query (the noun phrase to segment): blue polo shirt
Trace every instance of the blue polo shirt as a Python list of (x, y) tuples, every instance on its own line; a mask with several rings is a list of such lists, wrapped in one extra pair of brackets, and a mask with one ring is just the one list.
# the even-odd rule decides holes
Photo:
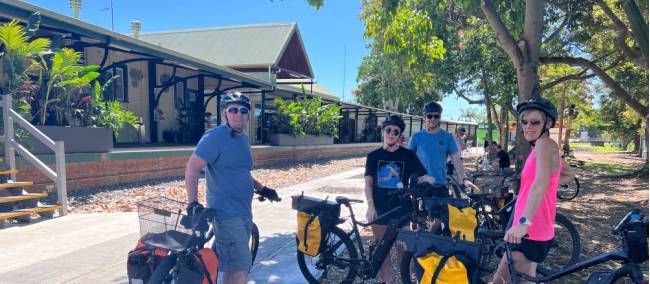
[(219, 218), (234, 218), (241, 217), (252, 218), (251, 206), (253, 194), (253, 181), (251, 173), (253, 162), (248, 135), (244, 133), (231, 135), (232, 130), (224, 124), (207, 131), (198, 143), (194, 153), (207, 162), (205, 174), (207, 186), (207, 206), (216, 210), (215, 216)]

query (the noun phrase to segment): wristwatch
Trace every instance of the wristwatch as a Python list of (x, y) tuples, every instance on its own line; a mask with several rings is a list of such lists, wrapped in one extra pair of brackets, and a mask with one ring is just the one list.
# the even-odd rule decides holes
[(522, 224), (530, 226), (532, 225), (532, 222), (525, 217), (523, 216), (518, 220), (519, 224)]

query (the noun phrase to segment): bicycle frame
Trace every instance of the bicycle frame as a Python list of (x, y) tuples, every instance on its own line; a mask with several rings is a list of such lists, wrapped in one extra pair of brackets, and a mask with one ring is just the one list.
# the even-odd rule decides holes
[[(357, 275), (364, 279), (368, 279), (376, 277), (386, 257), (390, 252), (392, 246), (397, 238), (398, 229), (400, 229), (399, 225), (411, 219), (412, 212), (406, 213), (399, 217), (390, 220), (383, 236), (373, 251), (369, 251), (368, 257), (359, 233), (358, 226), (367, 227), (384, 220), (390, 215), (402, 208), (403, 207), (397, 207), (379, 216), (371, 222), (365, 223), (357, 221), (351, 206), (348, 202), (347, 204), (343, 204), (349, 209), (353, 229), (346, 234), (350, 239), (357, 242), (358, 249), (360, 254), (360, 258), (363, 262), (361, 268), (357, 271)], [(334, 250), (344, 243), (341, 240), (333, 246)]]
[[(514, 269), (514, 262), (512, 259), (511, 249), (510, 251), (509, 247), (506, 249), (510, 271), (515, 271), (515, 275), (532, 282), (539, 283), (543, 283), (559, 279), (563, 277), (588, 268), (610, 261), (623, 261), (625, 265), (614, 272), (614, 278), (625, 275), (629, 275), (635, 282), (640, 283), (636, 280), (642, 279), (643, 275), (640, 270), (639, 264), (631, 261), (623, 250), (619, 250), (617, 251), (604, 253), (593, 258), (577, 263), (562, 270), (542, 277), (531, 277)], [(513, 283), (518, 283), (518, 277), (513, 277)]]

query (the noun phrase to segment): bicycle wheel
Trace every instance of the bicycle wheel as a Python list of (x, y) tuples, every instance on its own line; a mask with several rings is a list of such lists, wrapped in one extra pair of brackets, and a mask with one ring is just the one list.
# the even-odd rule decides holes
[(254, 263), (258, 249), (259, 245), (259, 230), (256, 224), (254, 223), (253, 223), (250, 241), (249, 242), (249, 246), (251, 253), (252, 260), (252, 264)]
[(553, 272), (557, 271), (574, 264), (579, 260), (581, 246), (579, 234), (575, 227), (569, 219), (560, 214), (556, 214), (555, 227), (555, 236), (549, 253), (544, 262), (540, 263), (537, 268), (537, 272), (543, 275), (547, 275)]
[(297, 259), (300, 270), (307, 281), (312, 284), (321, 283), (352, 283), (356, 275), (357, 266), (359, 262), (356, 248), (351, 240), (344, 231), (337, 227), (333, 227), (326, 237), (325, 247), (319, 255), (312, 257), (297, 250)]
[(406, 251), (403, 256), (402, 260), (400, 264), (400, 276), (403, 284), (419, 283), (416, 273), (415, 269), (415, 265), (418, 265), (414, 257), (414, 252), (410, 252)]
[(557, 197), (562, 200), (570, 200), (574, 198), (578, 195), (580, 188), (580, 184), (577, 178), (575, 176), (574, 179), (567, 183), (559, 186), (557, 192)]

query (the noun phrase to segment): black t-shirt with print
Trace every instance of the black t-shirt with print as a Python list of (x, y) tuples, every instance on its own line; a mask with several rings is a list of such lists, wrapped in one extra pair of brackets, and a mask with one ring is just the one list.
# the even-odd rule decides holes
[(388, 211), (393, 208), (399, 206), (399, 199), (398, 195), (388, 195), (389, 192), (403, 189), (408, 187), (408, 180), (411, 175), (415, 173), (419, 176), (426, 174), (426, 170), (414, 152), (410, 150), (400, 146), (396, 151), (392, 152), (387, 151), (382, 148), (377, 149), (369, 153), (366, 161), (365, 176), (371, 176), (373, 179), (373, 198), (376, 210), (380, 213)]

